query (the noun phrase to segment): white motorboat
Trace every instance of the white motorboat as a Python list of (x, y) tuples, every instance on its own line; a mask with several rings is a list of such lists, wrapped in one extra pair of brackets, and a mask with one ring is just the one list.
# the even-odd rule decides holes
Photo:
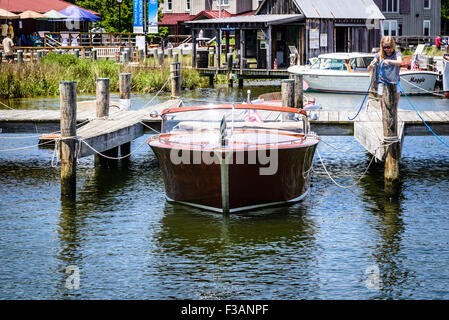
[[(367, 68), (374, 58), (374, 54), (364, 53), (331, 53), (320, 55), (313, 65), (309, 66), (294, 65), (287, 69), (291, 74), (303, 74), (303, 79), (307, 85), (307, 91), (346, 93), (363, 94), (367, 93), (371, 79), (371, 75)], [(438, 72), (424, 71), (418, 70), (414, 71), (406, 70), (400, 70), (400, 77), (401, 85), (407, 95), (433, 94), (438, 76)]]

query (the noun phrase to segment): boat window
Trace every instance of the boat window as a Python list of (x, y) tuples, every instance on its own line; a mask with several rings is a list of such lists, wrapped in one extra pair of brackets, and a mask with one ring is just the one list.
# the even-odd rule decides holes
[(347, 70), (347, 68), (344, 60), (337, 59), (321, 58), (310, 68), (314, 69), (327, 70)]
[(352, 70), (355, 71), (367, 71), (367, 69), (370, 64), (374, 58), (372, 57), (356, 57), (358, 58), (354, 58), (350, 59), (350, 65)]

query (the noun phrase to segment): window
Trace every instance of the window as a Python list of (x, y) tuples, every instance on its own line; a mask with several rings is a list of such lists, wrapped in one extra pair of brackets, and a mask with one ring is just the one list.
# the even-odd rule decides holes
[(430, 36), (430, 20), (424, 20), (423, 23), (423, 35), (428, 36)]
[(186, 0), (186, 11), (190, 11), (190, 0)]
[(399, 0), (382, 0), (382, 10), (383, 12), (398, 13), (399, 11)]
[(431, 9), (431, 0), (424, 0), (424, 9)]
[(320, 58), (313, 64), (311, 68), (313, 69), (326, 70), (333, 70), (346, 71), (347, 69), (346, 65), (345, 60), (335, 59), (324, 58)]
[(167, 0), (167, 11), (172, 11), (173, 9), (173, 0)]
[(221, 1), (221, 5), (224, 6), (229, 6), (229, 0), (221, 0), (217, 0), (217, 4)]
[(383, 35), (386, 36), (397, 36), (398, 34), (398, 25), (396, 20), (384, 20), (383, 23)]

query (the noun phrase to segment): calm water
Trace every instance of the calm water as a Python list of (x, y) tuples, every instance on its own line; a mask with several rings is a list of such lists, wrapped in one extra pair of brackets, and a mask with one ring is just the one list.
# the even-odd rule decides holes
[[(145, 144), (135, 152), (128, 163), (122, 162), (115, 170), (95, 168), (91, 158), (81, 159), (77, 171), (77, 197), (75, 202), (60, 200), (59, 168), (51, 168), (52, 148), (33, 148), (22, 151), (0, 152), (0, 299), (389, 299), (449, 299), (449, 151), (436, 138), (430, 137), (406, 137), (401, 164), (401, 195), (397, 201), (390, 201), (383, 196), (383, 166), (373, 165), (367, 175), (352, 188), (344, 189), (337, 186), (330, 180), (316, 156), (311, 192), (304, 202), (293, 205), (233, 215), (226, 219), (220, 215), (165, 202), (164, 186), (157, 159)], [(370, 157), (360, 152), (364, 149), (351, 137), (322, 137), (327, 142), (350, 153), (339, 152), (322, 142), (318, 148), (328, 170), (340, 184), (347, 186), (356, 183), (369, 164)], [(188, 105), (205, 101), (243, 101), (249, 88), (228, 90), (224, 88), (182, 93)], [(362, 96), (316, 95), (323, 107), (333, 109), (339, 105), (356, 111)], [(9, 104), (15, 108), (58, 108), (58, 99), (33, 99)], [(413, 98), (420, 110), (449, 110), (449, 101), (429, 98)], [(37, 144), (36, 139), (10, 139), (21, 135), (1, 134), (0, 150)], [(132, 100), (135, 108), (141, 107), (151, 96), (135, 95)], [(75, 275), (72, 270), (79, 271), (79, 288), (70, 287), (67, 279)], [(271, 87), (251, 88), (253, 98), (262, 92), (274, 91)], [(147, 139), (148, 134), (132, 143), (135, 150)], [(406, 99), (401, 99), (401, 108), (407, 108)]]

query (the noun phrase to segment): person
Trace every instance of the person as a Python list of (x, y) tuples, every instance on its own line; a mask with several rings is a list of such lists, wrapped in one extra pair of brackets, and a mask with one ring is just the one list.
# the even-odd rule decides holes
[(12, 34), (11, 35), (11, 39), (14, 39), (14, 30), (11, 20), (9, 23), (8, 29), (8, 33)]
[(5, 53), (5, 58), (8, 63), (10, 63), (14, 61), (14, 52), (13, 50), (14, 44), (11, 38), (11, 34), (9, 33), (8, 33), (6, 38), (2, 40), (3, 49)]
[(435, 44), (439, 51), (441, 48), (441, 37), (442, 36), (438, 35), (435, 40)]
[(2, 40), (7, 37), (8, 29), (8, 25), (6, 19), (3, 24), (1, 26), (1, 30)]
[(376, 64), (381, 67), (379, 70), (379, 76), (378, 93), (380, 101), (382, 106), (383, 87), (383, 83), (397, 83), (397, 98), (398, 102), (401, 93), (400, 80), (400, 68), (402, 64), (402, 55), (400, 51), (396, 51), (396, 45), (393, 37), (389, 36), (386, 36), (381, 39), (380, 46), (380, 51), (375, 55), (374, 59), (370, 65), (369, 64), (368, 70), (370, 71), (374, 68)]

